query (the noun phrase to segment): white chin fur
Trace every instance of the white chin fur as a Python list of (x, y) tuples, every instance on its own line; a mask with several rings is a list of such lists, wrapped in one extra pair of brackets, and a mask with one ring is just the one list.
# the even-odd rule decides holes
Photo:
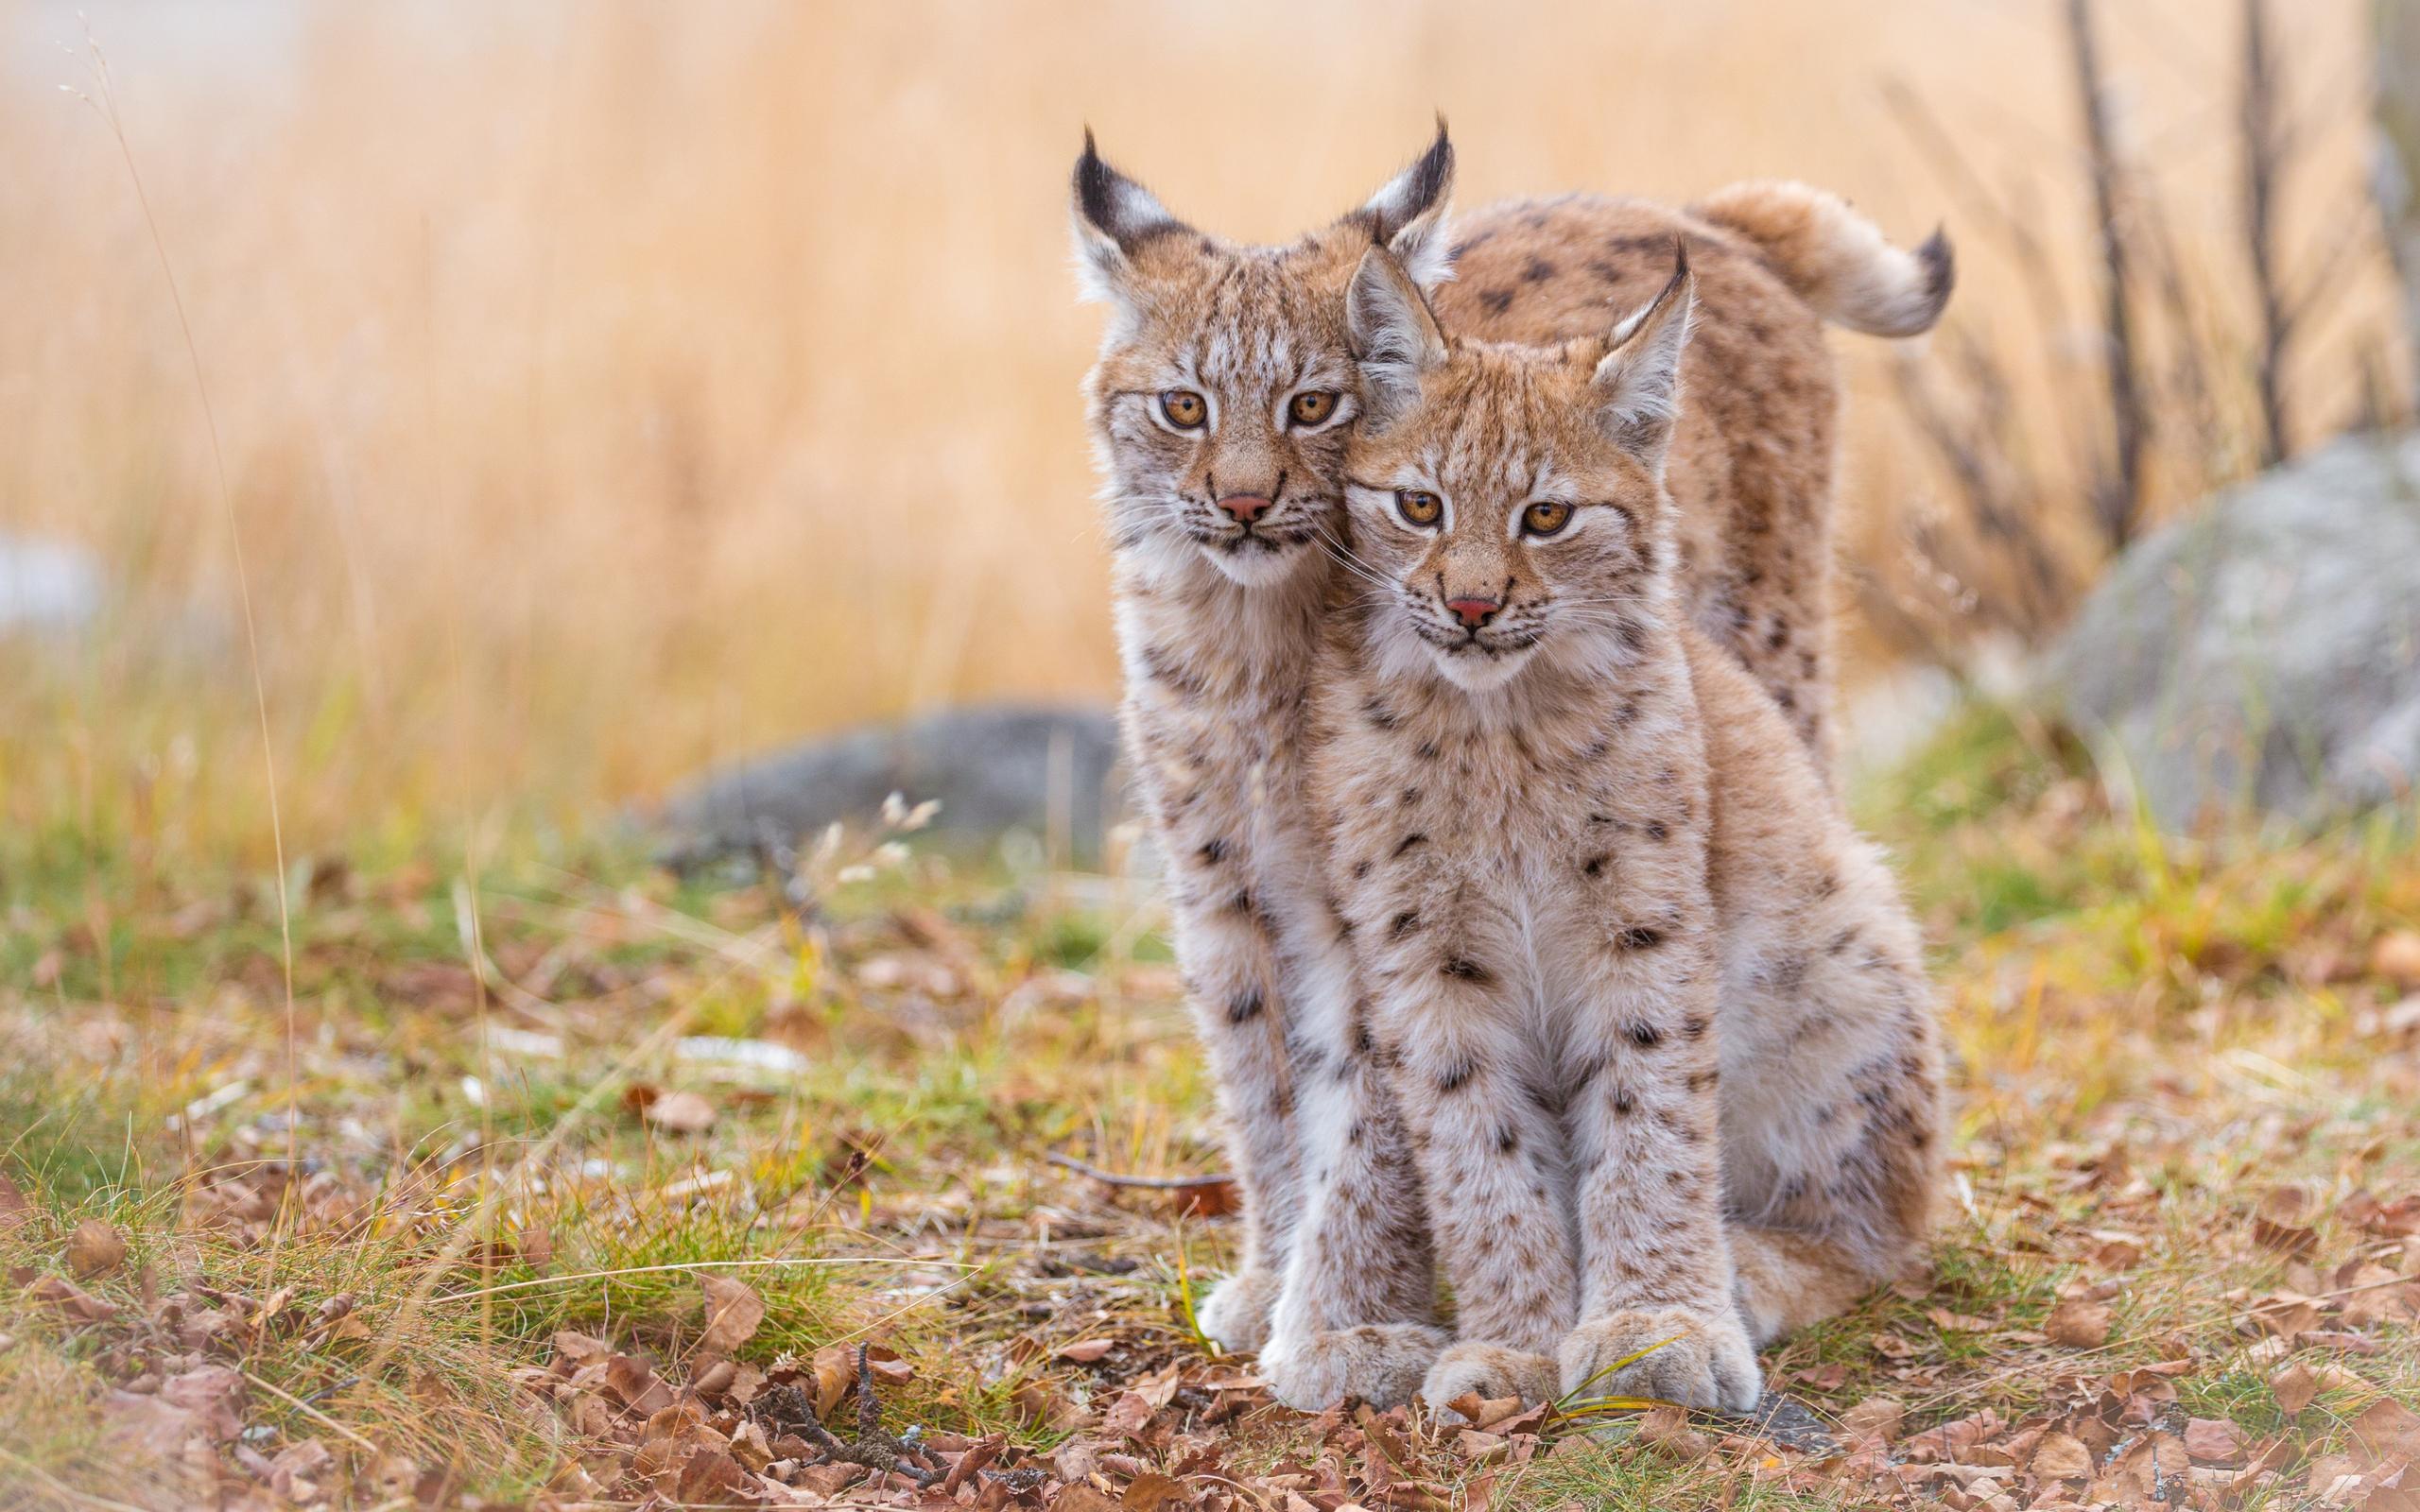
[(1503, 687), (1528, 663), (1535, 647), (1526, 647), (1519, 650), (1492, 657), (1475, 650), (1459, 652), (1438, 651), (1434, 657), (1439, 669), (1445, 679), (1467, 692), (1485, 693)]
[(1281, 583), (1292, 576), (1306, 554), (1305, 547), (1289, 547), (1273, 552), (1253, 548), (1236, 552), (1204, 545), (1201, 553), (1219, 573), (1237, 585), (1248, 588), (1265, 588)]

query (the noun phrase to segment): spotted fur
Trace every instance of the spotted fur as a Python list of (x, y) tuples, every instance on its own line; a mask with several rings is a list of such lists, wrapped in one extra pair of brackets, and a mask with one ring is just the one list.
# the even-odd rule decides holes
[[(1428, 1373), (1426, 1396), (1588, 1388), (1743, 1411), (1758, 1397), (1754, 1344), (1904, 1267), (1923, 1241), (1939, 1157), (1939, 1044), (1915, 931), (1876, 850), (1851, 832), (1805, 744), (1737, 661), (1701, 632), (1684, 599), (1677, 506), (1666, 485), (1697, 397), (1685, 387), (1697, 283), (1687, 263), (1639, 313), (1610, 330), (1542, 349), (1449, 338), (1400, 266), (1374, 249), (1350, 290), (1352, 337), (1376, 364), (1346, 472), (1359, 594), (1333, 620), (1315, 691), (1310, 800), (1329, 825), (1330, 877), (1372, 1001), (1373, 1046), (1410, 1125), (1435, 1242), (1457, 1298), (1457, 1342)], [(1302, 1265), (1349, 1267), (1361, 1257), (1333, 1253)]]
[[(1231, 1349), (1266, 1344), (1297, 1230), (1327, 1224), (1344, 1251), (1383, 1241), (1393, 1260), (1343, 1277), (1294, 1331), (1390, 1341), (1407, 1392), (1443, 1340), (1430, 1326), (1433, 1286), (1415, 1175), (1391, 1103), (1353, 1053), (1359, 1020), (1350, 951), (1325, 901), (1316, 834), (1302, 791), (1309, 671), (1322, 635), (1331, 547), (1342, 526), (1341, 459), (1360, 399), (1344, 327), (1344, 288), (1364, 250), (1382, 244), (1409, 266), (1443, 276), (1443, 216), (1453, 155), (1442, 131), (1431, 148), (1358, 209), (1284, 248), (1237, 247), (1188, 228), (1087, 146), (1074, 180), (1077, 254), (1086, 289), (1113, 311), (1086, 391), (1115, 559), (1115, 623), (1127, 680), (1121, 719), (1140, 794), (1167, 857), (1176, 951), (1219, 1091), (1232, 1163), (1245, 1189), (1242, 1263), (1201, 1309), (1203, 1329)], [(1171, 423), (1159, 400), (1170, 390), (1200, 396), (1207, 420), (1191, 430)], [(1289, 404), (1303, 393), (1337, 396), (1318, 424), (1297, 423)], [(1248, 523), (1229, 517), (1218, 501), (1239, 494), (1270, 501)], [(1308, 1194), (1334, 1187), (1353, 1194), (1305, 1216)]]
[[(1567, 203), (1505, 206), (1476, 222), (1478, 242), (1504, 220), (1493, 252), (1447, 237), (1443, 213), (1454, 160), (1442, 128), (1432, 147), (1357, 210), (1283, 248), (1240, 247), (1193, 230), (1087, 145), (1073, 181), (1078, 269), (1085, 290), (1112, 312), (1086, 393), (1115, 562), (1116, 626), (1128, 681), (1122, 718), (1143, 800), (1168, 858), (1177, 951), (1221, 1097), (1232, 1160), (1247, 1189), (1242, 1264), (1203, 1309), (1204, 1328), (1228, 1348), (1265, 1346), (1263, 1365), (1285, 1400), (1333, 1400), (1344, 1381), (1376, 1400), (1399, 1400), (1437, 1350), (1427, 1232), (1391, 1083), (1363, 1050), (1370, 1032), (1342, 921), (1320, 882), (1319, 829), (1303, 790), (1310, 666), (1346, 553), (1342, 451), (1364, 399), (1345, 331), (1346, 288), (1364, 251), (1379, 245), (1448, 302), (1478, 284), (1445, 283), (1456, 252), (1488, 283), (1473, 320), (1569, 319), (1635, 288), (1668, 260), (1669, 238), (1638, 230), (1673, 214), (1629, 206), (1596, 227), (1605, 241), (1557, 268), (1528, 253), (1520, 290), (1494, 298), (1493, 263), (1539, 232), (1548, 240), (1589, 233)], [(1747, 461), (1685, 439), (1676, 451), (1675, 476), (1706, 474), (1687, 487), (1687, 540), (1704, 541), (1680, 568), (1704, 620), (1743, 615), (1725, 644), (1768, 646), (1752, 664), (1774, 697), (1797, 704), (1810, 741), (1820, 746), (1831, 377), (1806, 308), (1764, 302), (1791, 297), (1751, 249), (1707, 273), (1708, 287), (1737, 278), (1742, 307), (1779, 322), (1750, 333), (1775, 354), (1782, 382), (1744, 381), (1739, 424), (1767, 427)], [(1357, 1263), (1281, 1286), (1301, 1228)], [(1210, 421), (1191, 433), (1170, 425), (1153, 402), (1171, 387), (1203, 396)], [(1286, 400), (1301, 392), (1336, 392), (1336, 410), (1316, 427), (1289, 424)], [(1218, 507), (1225, 494), (1265, 494), (1272, 503), (1244, 528)], [(1812, 449), (1822, 465), (1765, 467), (1761, 459)], [(1748, 247), (1712, 224), (1691, 222), (1691, 238)], [(1776, 563), (1817, 584), (1782, 586)], [(1797, 531), (1806, 550), (1771, 539)]]

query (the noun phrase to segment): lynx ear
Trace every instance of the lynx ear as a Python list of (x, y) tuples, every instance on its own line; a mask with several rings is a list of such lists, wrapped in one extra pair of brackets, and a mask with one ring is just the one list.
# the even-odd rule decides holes
[(1158, 236), (1190, 230), (1169, 213), (1150, 192), (1099, 158), (1089, 128), (1073, 176), (1073, 229), (1082, 298), (1124, 306), (1131, 312), (1137, 300), (1131, 253), (1143, 243)]
[(1622, 320), (1607, 337), (1607, 351), (1594, 368), (1591, 384), (1597, 401), (1599, 424), (1613, 443), (1637, 455), (1660, 474), (1678, 410), (1681, 359), (1686, 344), (1694, 308), (1694, 278), (1688, 266), (1685, 244), (1676, 248), (1676, 269), (1670, 281), (1650, 304)]
[(1364, 423), (1382, 430), (1417, 400), (1422, 375), (1445, 361), (1446, 350), (1443, 335), (1421, 292), (1401, 264), (1384, 247), (1374, 247), (1363, 254), (1347, 294), (1348, 336), (1363, 380)]
[(1436, 138), (1425, 153), (1394, 177), (1348, 218), (1365, 223), (1374, 243), (1390, 250), (1420, 289), (1430, 289), (1452, 277), (1452, 257), (1446, 213), (1454, 168), (1454, 152), (1442, 113), (1438, 118)]

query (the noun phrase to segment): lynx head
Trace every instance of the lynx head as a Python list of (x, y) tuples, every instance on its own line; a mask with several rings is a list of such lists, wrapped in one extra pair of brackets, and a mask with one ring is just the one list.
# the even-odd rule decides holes
[(1106, 476), (1112, 541), (1122, 553), (1146, 554), (1171, 570), (1205, 561), (1233, 582), (1253, 587), (1288, 579), (1334, 530), (1340, 511), (1344, 444), (1362, 402), (1345, 331), (1345, 290), (1363, 253), (1385, 248), (1414, 284), (1438, 284), (1450, 274), (1444, 212), (1453, 154), (1442, 122), (1432, 146), (1360, 208), (1284, 248), (1236, 246), (1184, 226), (1146, 189), (1101, 160), (1088, 136), (1074, 174), (1074, 228), (1080, 273), (1087, 295), (1112, 307), (1100, 359), (1088, 379), (1090, 419)]
[(1348, 330), (1360, 368), (1364, 411), (1347, 460), (1355, 550), (1384, 585), (1371, 618), (1372, 644), (1386, 665), (1428, 665), (1471, 692), (1500, 687), (1539, 656), (1569, 665), (1616, 665), (1637, 655), (1646, 625), (1668, 612), (1671, 505), (1663, 484), (1664, 460), (1677, 417), (1679, 369), (1693, 310), (1693, 282), (1683, 252), (1672, 279), (1653, 301), (1597, 336), (1542, 349), (1447, 340), (1415, 283), (1383, 249), (1365, 255), (1350, 286)]

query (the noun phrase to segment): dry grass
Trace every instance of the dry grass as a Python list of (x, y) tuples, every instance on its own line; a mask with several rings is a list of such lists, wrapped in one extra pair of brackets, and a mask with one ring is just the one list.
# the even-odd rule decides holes
[[(297, 879), (298, 1078), (289, 1080), (272, 903), (246, 876), (165, 870), (127, 856), (43, 859), (16, 836), (0, 852), (14, 885), (0, 956), (0, 1172), (28, 1197), (16, 1212), (0, 1187), (0, 1486), (37, 1505), (281, 1493), (308, 1503), (640, 1496), (646, 1488), (642, 1421), (549, 1366), (569, 1329), (653, 1362), (675, 1383), (702, 1378), (700, 1274), (744, 1280), (768, 1307), (738, 1360), (761, 1371), (867, 1340), (901, 1355), (890, 1419), (1044, 1453), (1072, 1435), (1118, 1480), (1153, 1467), (1253, 1479), (1361, 1429), (1259, 1411), (1194, 1386), (1127, 1438), (1115, 1404), (1154, 1379), (1216, 1380), (1186, 1323), (1186, 1288), (1223, 1266), (1231, 1228), (1155, 1192), (1114, 1194), (1045, 1160), (1056, 1149), (1140, 1173), (1201, 1172), (1213, 1161), (1206, 1088), (1145, 893), (1099, 877), (1010, 876), (932, 856), (831, 894), (821, 924), (781, 914), (761, 890), (678, 889), (612, 847), (499, 859), (476, 891), (421, 864)], [(2420, 1026), (2405, 995), (2420, 985), (2420, 883), (2406, 813), (2290, 846), (2160, 842), (2102, 807), (2071, 749), (1979, 712), (1864, 799), (1871, 820), (1894, 841), (1935, 944), (1960, 1065), (1958, 1189), (1928, 1283), (1887, 1294), (1768, 1355), (1770, 1379), (1829, 1420), (1874, 1398), (1905, 1408), (1897, 1467), (1728, 1447), (1560, 1452), (1496, 1465), (1494, 1505), (1685, 1504), (1725, 1494), (1865, 1505), (1926, 1471), (1929, 1428), (1971, 1476), (2053, 1423), (2086, 1435), (2112, 1373), (2162, 1365), (2141, 1430), (2230, 1423), (2243, 1451), (2195, 1484), (2249, 1504), (2295, 1505), (2375, 1403), (2420, 1392), (2420, 1241), (2396, 1238), (2380, 1202), (2420, 1227)], [(126, 1399), (222, 1365), (244, 1377), (228, 1439), (157, 1482), (128, 1469), (163, 1451)], [(1485, 1500), (1470, 1442), (1400, 1426), (1422, 1445), (1419, 1472), (1474, 1507)], [(52, 1288), (75, 1277), (78, 1223), (108, 1223), (131, 1251), (78, 1285), (114, 1312), (88, 1318)], [(683, 1041), (705, 1035), (795, 1057), (752, 1071)], [(2104, 1309), (2100, 1343), (2067, 1338), (2053, 1311), (2069, 1298)], [(2309, 1408), (2281, 1409), (2270, 1379), (2299, 1364), (2323, 1388)], [(2005, 1469), (2000, 1490), (2048, 1500), (2056, 1481)], [(2230, 1478), (2267, 1453), (2276, 1481)]]
[[(737, 1263), (769, 1307), (743, 1364), (874, 1337), (906, 1358), (894, 1411), (1039, 1450), (1099, 1421), (1133, 1383), (1203, 1368), (1183, 1297), (1222, 1263), (1228, 1229), (1047, 1167), (1054, 1148), (1150, 1172), (1210, 1162), (1205, 1088), (1143, 887), (1109, 879), (1000, 875), (925, 858), (804, 927), (757, 893), (678, 888), (591, 828), (599, 809), (715, 758), (857, 716), (981, 695), (1105, 696), (1115, 678), (1075, 389), (1094, 328), (1067, 293), (1061, 179), (1083, 121), (1184, 211), (1235, 234), (1275, 236), (1347, 205), (1451, 113), (1470, 199), (1589, 184), (1681, 198), (1736, 177), (1790, 173), (1841, 187), (1902, 236), (1946, 217), (1968, 249), (1958, 319), (2011, 363), (2021, 436), (2059, 437), (2094, 360), (2077, 331), (2042, 331), (2019, 267), (1962, 214), (1883, 97), (1894, 80), (1926, 97), (1979, 179), (2039, 227), (2070, 309), (2088, 308), (2073, 111), (2056, 33), (2032, 6), (1547, 4), (1521, 28), (1447, 5), (1154, 10), (952, 7), (96, 8), (126, 136), (157, 215), (153, 240), (107, 126), (51, 85), (86, 83), (79, 27), (64, 4), (0, 1), (0, 525), (91, 544), (120, 589), (91, 632), (0, 649), (0, 1503), (83, 1506), (184, 1497), (153, 1452), (241, 1493), (387, 1505), (599, 1486), (622, 1495), (631, 1423), (532, 1391), (571, 1330), (687, 1374), (704, 1319), (695, 1268)], [(2391, 824), (2278, 848), (2162, 845), (2100, 807), (2066, 752), (1980, 719), (1877, 787), (1866, 807), (1900, 845), (1940, 953), (1963, 1073), (1965, 1207), (1927, 1294), (1883, 1297), (1773, 1360), (1774, 1377), (1827, 1415), (1888, 1394), (1920, 1425), (2062, 1413), (2104, 1370), (2187, 1357), (2180, 1406), (2278, 1445), (2291, 1474), (2345, 1446), (2345, 1418), (2420, 1382), (2408, 1319), (2342, 1315), (2280, 1334), (2255, 1304), (2384, 1257), (2355, 1194), (2410, 1192), (2420, 1083), (2372, 944), (2420, 924), (2420, 871)], [(2128, 140), (2156, 168), (2201, 314), (2235, 330), (2224, 0), (2108, 0)], [(1498, 1487), (1527, 1502), (1870, 1501), (1864, 1483), (1769, 1484), (1757, 1459), (1601, 1453), (1571, 1439)], [(1946, 486), (1900, 435), (1879, 355), (1844, 341), (1854, 390), (1851, 560), (1888, 575)], [(228, 524), (162, 254), (183, 290), (252, 582), (268, 718), (295, 861), (277, 877)], [(126, 1401), (202, 1365), (241, 1372), (236, 1435), (198, 1458), (130, 1433)], [(2363, 274), (2291, 378), (2314, 433), (2350, 414), (2349, 335), (2382, 295)], [(2295, 7), (2286, 43), (2320, 106), (2356, 78), (2354, 0)], [(2342, 112), (2319, 112), (2314, 192), (2285, 208), (2288, 254), (2330, 236), (2355, 156)], [(2059, 1294), (2118, 1282), (2110, 1343), (2079, 1355), (2042, 1334)], [(1328, 1431), (1260, 1415), (1219, 1430), (1229, 1469), (1253, 1475)], [(2283, 1182), (2308, 1188), (2314, 1251), (2264, 1249), (2253, 1203)], [(682, 1054), (684, 1035), (782, 1045), (806, 1067), (756, 1075)], [(131, 1253), (77, 1282), (100, 1310), (60, 1297), (85, 1220), (122, 1234)], [(2344, 1372), (2299, 1414), (2277, 1407), (2266, 1380), (2280, 1352)], [(2221, 467), (2182, 452), (2153, 456), (2158, 507)], [(651, 1093), (690, 1091), (717, 1117), (684, 1134), (640, 1111)], [(2065, 500), (2084, 466), (2065, 453), (2028, 460)], [(1441, 1441), (1435, 1473), (1467, 1499), (1474, 1468)], [(279, 917), (294, 907), (290, 1022)]]
[[(2073, 173), (2074, 104), (2048, 7), (1630, 1), (1534, 7), (1510, 29), (1478, 7), (1249, 4), (1202, 14), (1104, 8), (856, 7), (95, 8), (94, 21), (211, 385), (256, 593), (270, 716), (301, 847), (514, 812), (559, 818), (814, 726), (976, 695), (1103, 696), (1112, 686), (1100, 546), (1075, 394), (1098, 317), (1071, 303), (1062, 185), (1082, 123), (1186, 213), (1234, 234), (1275, 237), (1348, 206), (1417, 146), (1442, 106), (1462, 145), (1464, 199), (1589, 186), (1682, 198), (1744, 175), (1792, 174), (1841, 187), (1903, 237), (1947, 219), (1967, 249), (1957, 318), (2013, 363), (2046, 477), (2081, 476), (2056, 444), (2092, 379), (2084, 191)], [(53, 820), (50, 793), (84, 794), (82, 823), (121, 842), (213, 854), (267, 844), (232, 561), (191, 372), (154, 249), (110, 132), (54, 84), (86, 84), (79, 26), (64, 0), (0, 0), (0, 524), (92, 543), (125, 590), (95, 635), (37, 654), (0, 692), (0, 816), (16, 825)], [(2207, 319), (2245, 313), (2233, 233), (2228, 0), (2109, 0), (2107, 28), (2126, 141), (2155, 169)], [(2284, 206), (2289, 262), (2344, 233), (2357, 4), (2296, 5), (2283, 41), (2314, 130), (2308, 188)], [(1850, 559), (1901, 580), (1904, 524), (1942, 507), (1943, 483), (1901, 437), (1876, 344), (1843, 338), (1856, 387)], [(2015, 259), (1929, 163), (1885, 97), (1893, 83), (1928, 100), (1978, 180), (2036, 226), (2075, 329), (2046, 332)], [(2354, 410), (2344, 333), (2378, 308), (2376, 281), (2355, 265), (2356, 288), (2291, 376), (2315, 435)], [(2169, 458), (2165, 498), (2204, 475), (2200, 458)]]

